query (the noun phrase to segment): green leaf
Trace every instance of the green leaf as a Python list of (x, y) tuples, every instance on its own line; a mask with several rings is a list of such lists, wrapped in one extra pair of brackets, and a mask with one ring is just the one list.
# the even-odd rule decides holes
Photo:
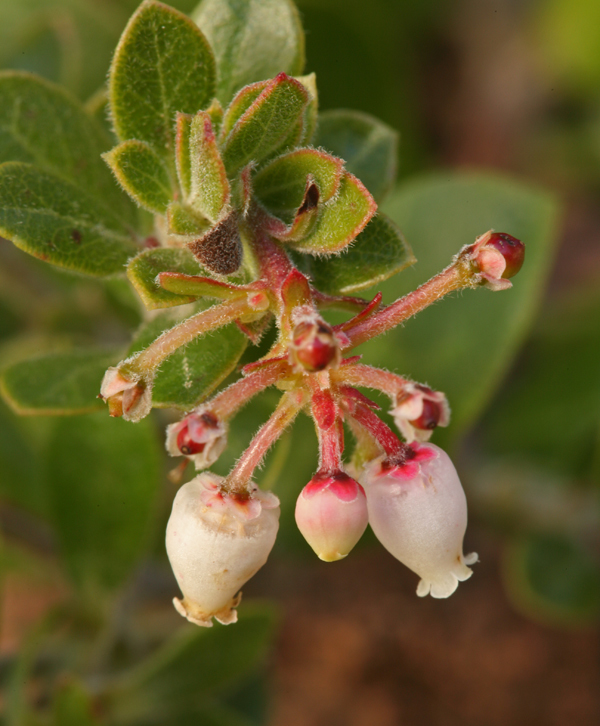
[[(209, 222), (192, 209), (178, 202), (172, 202), (167, 209), (167, 217), (169, 233), (175, 235), (186, 238), (192, 236), (199, 237), (204, 235), (210, 227)], [(190, 241), (189, 239), (181, 240), (184, 244)]]
[(268, 210), (287, 223), (291, 223), (304, 198), (308, 175), (316, 183), (319, 190), (319, 202), (324, 203), (330, 200), (339, 189), (343, 170), (342, 161), (315, 149), (299, 149), (279, 157), (259, 171), (252, 180), (255, 194)]
[(74, 271), (94, 276), (106, 276), (121, 272), (128, 259), (136, 250), (136, 245), (118, 217), (111, 211), (73, 184), (25, 163), (10, 162), (0, 165), (0, 234), (10, 240), (19, 248), (40, 259)]
[(411, 272), (394, 278), (381, 287), (386, 303), (410, 291), (447, 266), (459, 249), (490, 228), (509, 233), (524, 241), (526, 248), (526, 261), (510, 290), (496, 293), (485, 289), (469, 290), (431, 307), (380, 341), (371, 341), (369, 353), (371, 361), (423, 382), (447, 394), (452, 410), (450, 428), (435, 433), (436, 442), (448, 435), (456, 438), (482, 411), (511, 363), (532, 322), (552, 263), (557, 219), (557, 208), (553, 198), (546, 193), (505, 178), (473, 173), (430, 176), (400, 187), (383, 207), (404, 232), (420, 262)]
[(548, 534), (535, 534), (516, 538), (507, 547), (504, 570), (508, 593), (516, 606), (532, 618), (553, 625), (585, 626), (596, 622), (600, 613), (600, 567), (585, 549), (567, 538)]
[[(234, 323), (211, 332), (208, 336), (201, 336), (186, 346), (175, 351), (162, 365), (155, 377), (152, 395), (153, 406), (158, 408), (173, 407), (189, 410), (209, 396), (234, 369), (247, 345), (247, 339)], [(181, 315), (174, 315), (172, 311), (167, 311), (158, 315), (139, 330), (129, 351), (129, 355), (144, 349), (166, 330), (181, 322)], [(206, 308), (207, 304), (201, 303), (196, 311)]]
[(376, 204), (362, 183), (354, 176), (345, 172), (340, 181), (339, 192), (320, 209), (318, 218), (310, 233), (300, 241), (295, 241), (289, 245), (300, 251), (315, 255), (328, 254), (339, 252), (352, 242), (362, 231), (376, 211)]
[(222, 104), (227, 104), (237, 90), (251, 83), (273, 77), (282, 71), (294, 76), (300, 74), (304, 66), (304, 34), (298, 12), (293, 2), (289, 0), (203, 0), (192, 16), (205, 34), (215, 52), (219, 78), (217, 94)]
[(488, 449), (497, 454), (508, 454), (533, 459), (556, 471), (580, 477), (588, 477), (600, 418), (600, 374), (598, 368), (598, 351), (600, 347), (600, 295), (596, 285), (587, 289), (578, 289), (553, 299), (539, 322), (527, 347), (526, 354), (484, 420), (484, 440)]
[(218, 220), (230, 197), (230, 189), (224, 165), (217, 144), (210, 117), (207, 112), (200, 112), (192, 119), (190, 131), (190, 139), (191, 185), (189, 203), (193, 208), (213, 223)]
[(176, 118), (176, 138), (175, 142), (176, 148), (175, 152), (176, 168), (179, 184), (185, 200), (189, 197), (191, 190), (191, 169), (190, 146), (190, 134), (192, 119), (192, 115), (181, 113), (177, 113)]
[(333, 295), (343, 295), (352, 294), (384, 281), (416, 262), (411, 250), (397, 226), (384, 214), (378, 213), (367, 225), (354, 241), (338, 256), (315, 258), (304, 257), (301, 263), (310, 276), (315, 287), (323, 292)]
[(164, 214), (173, 197), (173, 190), (167, 169), (161, 159), (147, 143), (135, 140), (128, 140), (102, 155), (106, 162), (112, 169), (118, 181), (125, 191), (141, 206), (151, 212)]
[(130, 222), (135, 221), (135, 209), (118, 187), (99, 155), (112, 145), (110, 139), (99, 124), (85, 111), (80, 102), (63, 89), (43, 79), (24, 72), (6, 71), (0, 73), (0, 163), (8, 161), (20, 161), (30, 163), (43, 170), (75, 184)]
[(397, 168), (398, 140), (398, 133), (390, 127), (369, 114), (346, 110), (333, 110), (320, 114), (315, 145), (322, 147), (345, 160), (347, 169), (360, 179), (378, 202), (389, 192), (395, 180)]
[(187, 17), (174, 9), (153, 0), (145, 0), (130, 20), (120, 40), (109, 74), (109, 94), (112, 117), (116, 132), (121, 140), (135, 139), (146, 142), (171, 165), (175, 151), (174, 135), (177, 112), (193, 114), (209, 104), (215, 93), (215, 62), (210, 46), (196, 25)]
[(251, 161), (260, 161), (280, 147), (301, 119), (308, 102), (308, 92), (300, 82), (284, 74), (280, 74), (269, 83), (234, 125), (231, 131), (223, 143), (222, 151), (224, 162), (230, 176), (234, 176), (241, 168)]
[(222, 140), (226, 138), (240, 118), (256, 100), (265, 88), (269, 85), (269, 81), (265, 80), (246, 86), (240, 90), (232, 100), (224, 113), (220, 131), (220, 139)]
[[(252, 675), (263, 665), (274, 632), (275, 614), (272, 608), (264, 605), (243, 604), (239, 612), (239, 621), (233, 627), (216, 625), (211, 629), (183, 627), (172, 639), (142, 664), (125, 675), (123, 683), (114, 693), (114, 722), (120, 726), (127, 726), (141, 723), (156, 724), (171, 723), (174, 718), (202, 713), (207, 707), (207, 700), (231, 692), (233, 685), (242, 678)], [(201, 719), (191, 723), (205, 723)]]
[(144, 251), (131, 260), (127, 268), (127, 276), (140, 296), (146, 308), (150, 310), (181, 305), (195, 301), (197, 296), (176, 294), (166, 290), (157, 283), (156, 278), (162, 272), (176, 272), (191, 275), (200, 275), (205, 273), (192, 254), (187, 249), (171, 248), (157, 248)]
[(94, 350), (76, 350), (68, 352), (46, 354), (14, 363), (3, 370), (0, 379), (0, 389), (5, 399), (16, 413), (23, 415), (71, 415), (91, 412), (104, 408), (103, 403), (97, 398), (104, 373), (107, 367), (114, 364), (118, 359), (118, 353)]
[(128, 575), (144, 551), (153, 519), (160, 482), (159, 449), (160, 443), (150, 418), (133, 425), (120, 419), (111, 419), (105, 412), (78, 418), (62, 418), (58, 420), (48, 447), (48, 495), (57, 538), (67, 570), (77, 587), (87, 596), (95, 598), (101, 589), (118, 587)]

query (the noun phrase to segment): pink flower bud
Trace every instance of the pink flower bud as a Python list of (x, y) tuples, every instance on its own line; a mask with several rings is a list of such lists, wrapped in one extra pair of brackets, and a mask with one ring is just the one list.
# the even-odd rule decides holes
[(108, 403), (111, 416), (122, 417), (126, 420), (136, 422), (142, 419), (150, 413), (152, 405), (152, 386), (150, 382), (125, 375), (116, 367), (109, 367), (104, 376), (100, 391), (100, 397)]
[(365, 494), (360, 484), (343, 472), (338, 472), (332, 475), (317, 475), (303, 489), (298, 498), (295, 512), (296, 522), (300, 531), (320, 559), (329, 562), (345, 558), (363, 534), (367, 524), (368, 518)]
[(167, 526), (166, 539), (167, 553), (175, 576), (184, 596), (182, 600), (175, 598), (172, 603), (181, 615), (197, 625), (211, 627), (213, 617), (223, 624), (237, 622), (236, 607), (241, 599), (240, 588), (264, 565), (275, 542), (280, 512), (279, 501), (273, 494), (255, 489), (249, 499), (241, 500), (220, 491), (223, 478), (205, 471), (180, 488), (174, 500), (172, 512)]
[(290, 348), (290, 356), (293, 363), (302, 370), (310, 372), (315, 372), (323, 370), (332, 364), (339, 361), (340, 355), (339, 347), (332, 328), (318, 317), (303, 319), (293, 328), (292, 341)]
[(516, 238), (505, 233), (496, 233), (490, 231), (478, 238), (472, 247), (471, 257), (479, 269), (484, 284), (494, 290), (509, 288), (512, 284), (507, 280), (519, 272), (524, 262), (525, 248), (524, 244)]
[(477, 561), (476, 553), (463, 556), (462, 545), (467, 523), (467, 507), (465, 495), (453, 464), (445, 452), (432, 444), (412, 444), (414, 456), (403, 465), (388, 466), (382, 456), (368, 464), (363, 474), (368, 508), (369, 522), (377, 538), (390, 553), (422, 578), (416, 591), (419, 596), (430, 594), (436, 598), (446, 598), (454, 592), (459, 582), (469, 578), (473, 572), (467, 566)]
[(415, 441), (427, 441), (431, 436), (434, 429), (438, 426), (446, 427), (450, 419), (450, 411), (446, 397), (443, 393), (434, 391), (428, 387), (421, 384), (408, 383), (397, 397), (396, 406), (391, 412), (398, 428), (408, 443)]
[(180, 422), (167, 426), (166, 448), (171, 456), (185, 456), (193, 461), (197, 470), (202, 470), (212, 465), (216, 461), (227, 445), (227, 431), (225, 425), (217, 419), (215, 415), (208, 410), (199, 410), (184, 417)]

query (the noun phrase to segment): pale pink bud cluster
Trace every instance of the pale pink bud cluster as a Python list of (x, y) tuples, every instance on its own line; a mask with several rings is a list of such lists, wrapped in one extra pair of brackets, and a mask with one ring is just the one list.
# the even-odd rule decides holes
[(408, 382), (397, 397), (395, 407), (391, 412), (398, 428), (408, 443), (415, 441), (427, 441), (437, 426), (446, 427), (450, 420), (450, 409), (446, 397), (443, 393), (434, 391), (425, 385)]
[(450, 459), (443, 450), (432, 444), (412, 444), (411, 450), (414, 455), (403, 464), (391, 466), (381, 457), (372, 461), (366, 466), (361, 480), (365, 487), (370, 525), (378, 539), (391, 554), (421, 577), (417, 590), (419, 596), (430, 594), (436, 598), (446, 598), (454, 592), (459, 582), (467, 579), (473, 574), (469, 566), (477, 561), (477, 554), (463, 555), (463, 540), (467, 523), (467, 507), (465, 495), (456, 471)]
[(189, 414), (180, 421), (167, 427), (166, 447), (168, 452), (171, 456), (185, 456), (194, 462), (196, 470), (201, 470), (209, 467), (215, 462), (227, 446), (227, 429), (224, 423), (208, 410), (201, 409)]
[(240, 589), (265, 563), (274, 544), (279, 524), (280, 507), (278, 497), (254, 487), (250, 496), (244, 500), (221, 492), (222, 477), (205, 471), (180, 488), (174, 500), (166, 534), (166, 549), (175, 576), (184, 596), (182, 600), (175, 598), (173, 603), (179, 613), (195, 624), (210, 627), (214, 618), (225, 625), (237, 621), (236, 607), (241, 599)]
[(297, 500), (295, 514), (297, 526), (309, 544), (321, 560), (332, 562), (346, 557), (365, 531), (368, 521), (367, 505), (364, 490), (360, 484), (342, 471), (331, 474), (318, 474), (304, 487)]

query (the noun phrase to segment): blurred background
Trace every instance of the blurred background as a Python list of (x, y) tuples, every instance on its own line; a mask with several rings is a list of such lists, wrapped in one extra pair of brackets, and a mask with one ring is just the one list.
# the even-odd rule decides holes
[[(278, 543), (266, 567), (245, 587), (239, 625), (205, 631), (183, 623), (169, 603), (177, 591), (164, 551), (163, 534), (175, 488), (166, 475), (175, 463), (163, 454), (162, 431), (173, 416), (163, 411), (135, 426), (97, 412), (79, 417), (18, 417), (0, 401), (1, 592), (0, 673), (2, 724), (231, 725), (309, 726), (417, 725), (514, 726), (600, 723), (600, 375), (600, 4), (595, 0), (402, 0), (300, 0), (307, 45), (307, 72), (316, 71), (321, 109), (354, 108), (373, 114), (400, 131), (398, 186), (383, 204), (412, 246), (419, 263), (380, 286), (387, 300), (411, 289), (443, 267), (457, 249), (491, 227), (521, 237), (528, 247), (525, 266), (508, 293), (467, 292), (437, 305), (392, 334), (364, 346), (365, 362), (388, 367), (447, 393), (454, 415), (450, 427), (432, 438), (451, 453), (465, 486), (471, 514), (465, 550), (480, 552), (474, 576), (447, 601), (416, 599), (417, 578), (392, 558), (368, 533), (349, 558), (333, 565), (319, 562), (299, 535), (292, 520), (295, 498), (316, 467), (316, 440), (307, 417), (271, 453), (260, 482), (281, 496), (283, 513)], [(0, 359), (2, 365), (59, 345), (94, 342), (113, 349), (126, 343), (142, 312), (133, 292), (119, 280), (102, 283), (55, 272), (0, 240)], [(114, 46), (136, 2), (123, 0), (0, 0), (0, 66), (33, 71), (64, 85), (84, 101), (93, 100), (104, 81)], [(269, 393), (244, 410), (232, 427), (230, 452), (218, 466), (225, 471), (274, 406)], [(172, 4), (189, 13), (196, 3), (181, 0)]]

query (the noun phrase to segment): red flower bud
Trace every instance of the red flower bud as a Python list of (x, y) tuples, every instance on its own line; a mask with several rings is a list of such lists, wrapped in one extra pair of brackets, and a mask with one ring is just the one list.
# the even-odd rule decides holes
[(220, 455), (226, 446), (227, 440), (227, 433), (224, 424), (218, 420), (212, 412), (204, 410), (199, 410), (188, 415), (178, 423), (170, 425), (167, 429), (167, 437), (166, 448), (171, 456), (186, 456), (193, 459), (197, 470), (201, 470), (211, 465)]
[(291, 354), (293, 361), (303, 369), (309, 372), (315, 372), (323, 370), (339, 359), (339, 348), (332, 328), (320, 319), (304, 319), (296, 325), (292, 334)]
[(488, 241), (486, 246), (491, 246), (498, 250), (504, 258), (506, 262), (506, 266), (502, 275), (503, 278), (511, 278), (519, 272), (524, 262), (525, 246), (521, 241), (510, 235), (505, 233), (493, 233)]
[(396, 424), (409, 443), (415, 440), (424, 441), (429, 439), (433, 430), (438, 426), (447, 426), (449, 422), (450, 412), (445, 395), (421, 384), (408, 383), (397, 399), (396, 406), (392, 411)]

